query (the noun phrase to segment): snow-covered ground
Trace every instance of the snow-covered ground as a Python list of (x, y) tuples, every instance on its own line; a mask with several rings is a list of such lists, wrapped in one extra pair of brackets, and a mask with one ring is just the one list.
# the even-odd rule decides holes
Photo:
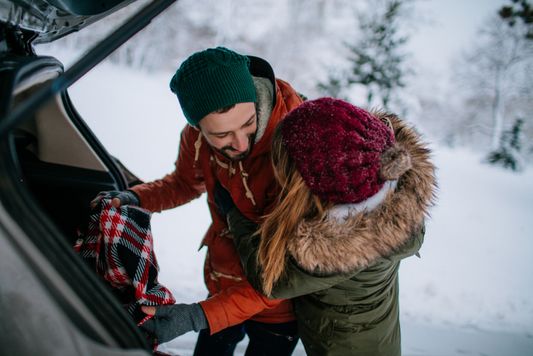
[[(401, 311), (404, 355), (499, 355), (512, 356), (533, 355), (533, 238), (533, 168), (521, 174), (515, 174), (480, 163), (480, 155), (464, 150), (434, 147), (434, 158), (438, 167), (439, 193), (438, 202), (427, 225), (426, 239), (419, 259), (415, 257), (406, 260), (401, 267)], [(172, 170), (177, 151), (180, 130), (185, 124), (176, 99), (168, 89), (169, 72), (148, 74), (102, 63), (69, 90), (75, 106), (109, 151), (116, 156), (141, 178), (147, 180), (158, 178)], [(160, 281), (171, 289), (179, 302), (191, 302), (203, 299), (206, 295), (202, 274), (202, 267), (205, 251), (197, 248), (210, 221), (204, 196), (190, 204), (152, 216), (155, 248), (160, 266)], [(189, 333), (165, 345), (164, 350), (183, 355), (191, 354), (196, 335)], [(300, 344), (295, 354), (305, 354)]]

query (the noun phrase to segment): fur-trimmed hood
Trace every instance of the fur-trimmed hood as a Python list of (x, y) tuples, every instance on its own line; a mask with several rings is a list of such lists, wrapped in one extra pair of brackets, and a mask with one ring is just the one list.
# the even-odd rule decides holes
[(407, 171), (393, 184), (386, 185), (384, 196), (377, 207), (351, 213), (341, 219), (330, 214), (320, 220), (305, 220), (298, 226), (296, 235), (291, 238), (288, 245), (289, 252), (300, 267), (309, 272), (320, 274), (346, 273), (367, 267), (381, 257), (388, 257), (399, 251), (420, 228), (428, 214), (428, 210), (434, 203), (437, 186), (434, 166), (430, 160), (430, 151), (422, 141), (418, 133), (397, 117), (391, 114), (380, 112), (372, 113), (383, 120), (391, 123), (394, 130), (397, 145), (409, 154), (412, 168)]

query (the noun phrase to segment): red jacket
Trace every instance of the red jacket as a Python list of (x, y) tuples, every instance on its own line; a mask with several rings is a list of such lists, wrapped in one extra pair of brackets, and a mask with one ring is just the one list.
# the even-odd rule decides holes
[(273, 175), (270, 157), (271, 140), (274, 129), (287, 112), (299, 105), (303, 101), (288, 83), (276, 79), (275, 104), (264, 133), (254, 145), (249, 156), (240, 162), (231, 162), (210, 148), (208, 144), (198, 131), (190, 126), (185, 127), (182, 131), (178, 158), (175, 164), (175, 170), (160, 180), (139, 185), (132, 188), (139, 196), (142, 207), (152, 211), (159, 211), (172, 208), (186, 203), (206, 192), (210, 211), (213, 221), (202, 242), (208, 247), (204, 270), (204, 277), (210, 296), (207, 300), (200, 302), (208, 321), (211, 333), (217, 332), (227, 327), (238, 324), (248, 319), (269, 323), (279, 323), (294, 320), (290, 300), (270, 299), (255, 290), (246, 279), (231, 237), (228, 233), (226, 222), (217, 212), (214, 202), (213, 189), (217, 180), (229, 191), (236, 205), (243, 214), (250, 219), (256, 221), (269, 210), (279, 191)]

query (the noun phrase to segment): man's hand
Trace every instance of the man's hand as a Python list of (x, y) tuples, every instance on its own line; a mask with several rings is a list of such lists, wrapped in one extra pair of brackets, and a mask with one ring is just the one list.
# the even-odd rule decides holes
[(153, 317), (142, 324), (140, 327), (150, 334), (154, 335), (157, 339), (157, 343), (165, 343), (189, 331), (199, 331), (208, 327), (208, 323), (204, 313), (200, 305), (196, 303), (191, 304), (183, 304), (165, 305), (156, 307), (142, 306), (143, 312), (149, 315), (153, 315)]
[(231, 209), (235, 207), (235, 205), (229, 192), (217, 181), (215, 185), (214, 193), (214, 197), (215, 203), (220, 214), (225, 218)]
[(104, 198), (108, 199), (112, 199), (112, 203), (113, 207), (118, 208), (123, 205), (127, 205), (140, 206), (140, 200), (134, 192), (129, 190), (123, 191), (105, 191), (101, 192), (92, 200), (90, 204), (91, 208), (93, 208)]

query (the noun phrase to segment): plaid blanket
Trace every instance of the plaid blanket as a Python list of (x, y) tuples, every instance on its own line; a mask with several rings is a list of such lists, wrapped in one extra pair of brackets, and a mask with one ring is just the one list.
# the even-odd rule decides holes
[(171, 292), (157, 281), (158, 271), (158, 266), (153, 249), (153, 240), (150, 227), (150, 212), (135, 206), (122, 206), (118, 209), (113, 207), (109, 198), (103, 197), (92, 209), (87, 224), (78, 230), (78, 238), (73, 249), (112, 287), (112, 290), (138, 325), (150, 318), (139, 309), (141, 305), (153, 306), (157, 305), (174, 304), (175, 300)]

